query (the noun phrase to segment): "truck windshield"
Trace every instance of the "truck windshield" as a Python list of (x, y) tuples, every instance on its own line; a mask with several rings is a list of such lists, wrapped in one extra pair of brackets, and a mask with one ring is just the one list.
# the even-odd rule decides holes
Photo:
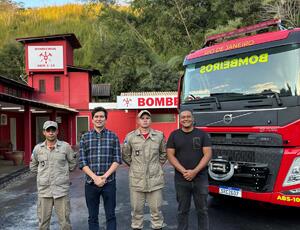
[(292, 45), (284, 46), (247, 53), (237, 55), (224, 58), (211, 60), (187, 65), (186, 68), (181, 96), (183, 102), (192, 100), (205, 98), (217, 95), (220, 97), (225, 97), (230, 100), (239, 95), (258, 94), (266, 92), (276, 92), (280, 97), (289, 96), (295, 96), (300, 95), (300, 44), (294, 44)]

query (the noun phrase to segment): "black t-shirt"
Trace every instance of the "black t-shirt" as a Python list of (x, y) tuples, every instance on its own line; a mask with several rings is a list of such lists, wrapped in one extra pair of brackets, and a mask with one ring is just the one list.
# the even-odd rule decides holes
[[(199, 163), (203, 156), (202, 148), (204, 147), (211, 146), (211, 142), (206, 132), (196, 128), (195, 128), (190, 132), (185, 132), (180, 129), (178, 129), (172, 132), (167, 142), (167, 148), (171, 148), (175, 149), (175, 156), (181, 165), (186, 169), (194, 169)], [(197, 177), (207, 176), (207, 170), (206, 168), (198, 173)], [(185, 180), (181, 173), (175, 170), (175, 178), (181, 180), (181, 179)]]

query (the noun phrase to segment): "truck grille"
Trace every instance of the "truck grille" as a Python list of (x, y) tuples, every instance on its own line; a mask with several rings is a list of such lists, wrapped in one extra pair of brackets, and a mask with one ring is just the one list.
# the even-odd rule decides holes
[[(283, 152), (282, 148), (269, 148), (249, 146), (249, 147), (242, 146), (214, 145), (213, 148), (213, 156), (210, 165), (209, 170), (216, 170), (210, 174), (210, 185), (219, 185), (242, 188), (244, 190), (251, 191), (268, 192), (273, 190), (273, 189), (279, 168)], [(231, 177), (226, 177), (225, 173), (229, 173), (230, 170), (220, 170), (227, 168), (229, 163), (234, 169), (233, 176), (231, 171)], [(224, 175), (225, 180), (223, 181), (219, 178), (222, 178), (222, 172)], [(222, 163), (227, 164), (222, 169)], [(217, 176), (215, 178), (211, 175)]]
[(255, 162), (255, 152), (253, 151), (243, 151), (239, 150), (223, 149), (218, 149), (214, 148), (213, 155), (213, 159), (219, 157), (217, 156), (222, 156), (226, 158), (230, 161), (247, 162)]

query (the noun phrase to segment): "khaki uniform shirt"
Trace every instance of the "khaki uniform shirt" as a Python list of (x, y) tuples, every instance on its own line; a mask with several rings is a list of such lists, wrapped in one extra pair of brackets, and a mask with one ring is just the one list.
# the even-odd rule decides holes
[(147, 139), (141, 134), (139, 129), (131, 132), (126, 136), (122, 150), (122, 156), (123, 160), (126, 164), (130, 166), (129, 171), (129, 183), (130, 187), (136, 191), (147, 192), (154, 191), (158, 189), (163, 188), (164, 184), (164, 176), (162, 166), (167, 160), (166, 151), (166, 145), (164, 136), (162, 132), (156, 130), (150, 129), (149, 135)]
[(76, 155), (73, 151), (69, 144), (65, 142), (57, 140), (53, 150), (49, 150), (45, 142), (36, 145), (32, 153), (30, 165), (30, 171), (37, 173), (37, 183), (38, 195), (41, 197), (52, 197), (55, 199), (64, 196), (68, 194), (70, 185), (69, 176), (69, 171), (76, 169)]

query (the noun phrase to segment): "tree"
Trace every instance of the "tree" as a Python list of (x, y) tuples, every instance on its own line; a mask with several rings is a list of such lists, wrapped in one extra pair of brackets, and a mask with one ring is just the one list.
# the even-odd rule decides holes
[(1, 49), (0, 50), (0, 75), (19, 81), (20, 81), (24, 78), (21, 79), (20, 76), (25, 76), (24, 54), (24, 49), (22, 45), (15, 43), (9, 43)]
[(122, 92), (135, 91), (156, 91), (177, 90), (177, 79), (183, 72), (182, 62), (187, 54), (192, 50), (199, 49), (202, 45), (206, 35), (227, 31), (258, 22), (265, 2), (269, 3), (276, 0), (238, 0), (232, 1), (220, 0), (134, 0), (126, 7), (115, 4), (120, 1), (108, 0), (92, 0), (82, 1), (88, 3), (81, 5), (72, 5), (34, 9), (21, 9), (8, 0), (0, 0), (0, 4), (6, 2), (10, 10), (0, 11), (0, 72), (4, 74), (15, 78), (24, 72), (24, 67), (20, 64), (24, 54), (17, 45), (13, 42), (16, 37), (27, 37), (74, 32), (82, 45), (82, 49), (75, 50), (74, 59), (74, 64), (85, 67), (99, 69), (103, 76), (94, 78), (94, 82), (101, 83), (111, 83), (114, 97)]
[(264, 6), (264, 9), (266, 13), (261, 17), (264, 21), (265, 20), (269, 18), (279, 18), (283, 20), (285, 26), (290, 27), (299, 27), (300, 25), (300, 1), (298, 0), (273, 0)]

